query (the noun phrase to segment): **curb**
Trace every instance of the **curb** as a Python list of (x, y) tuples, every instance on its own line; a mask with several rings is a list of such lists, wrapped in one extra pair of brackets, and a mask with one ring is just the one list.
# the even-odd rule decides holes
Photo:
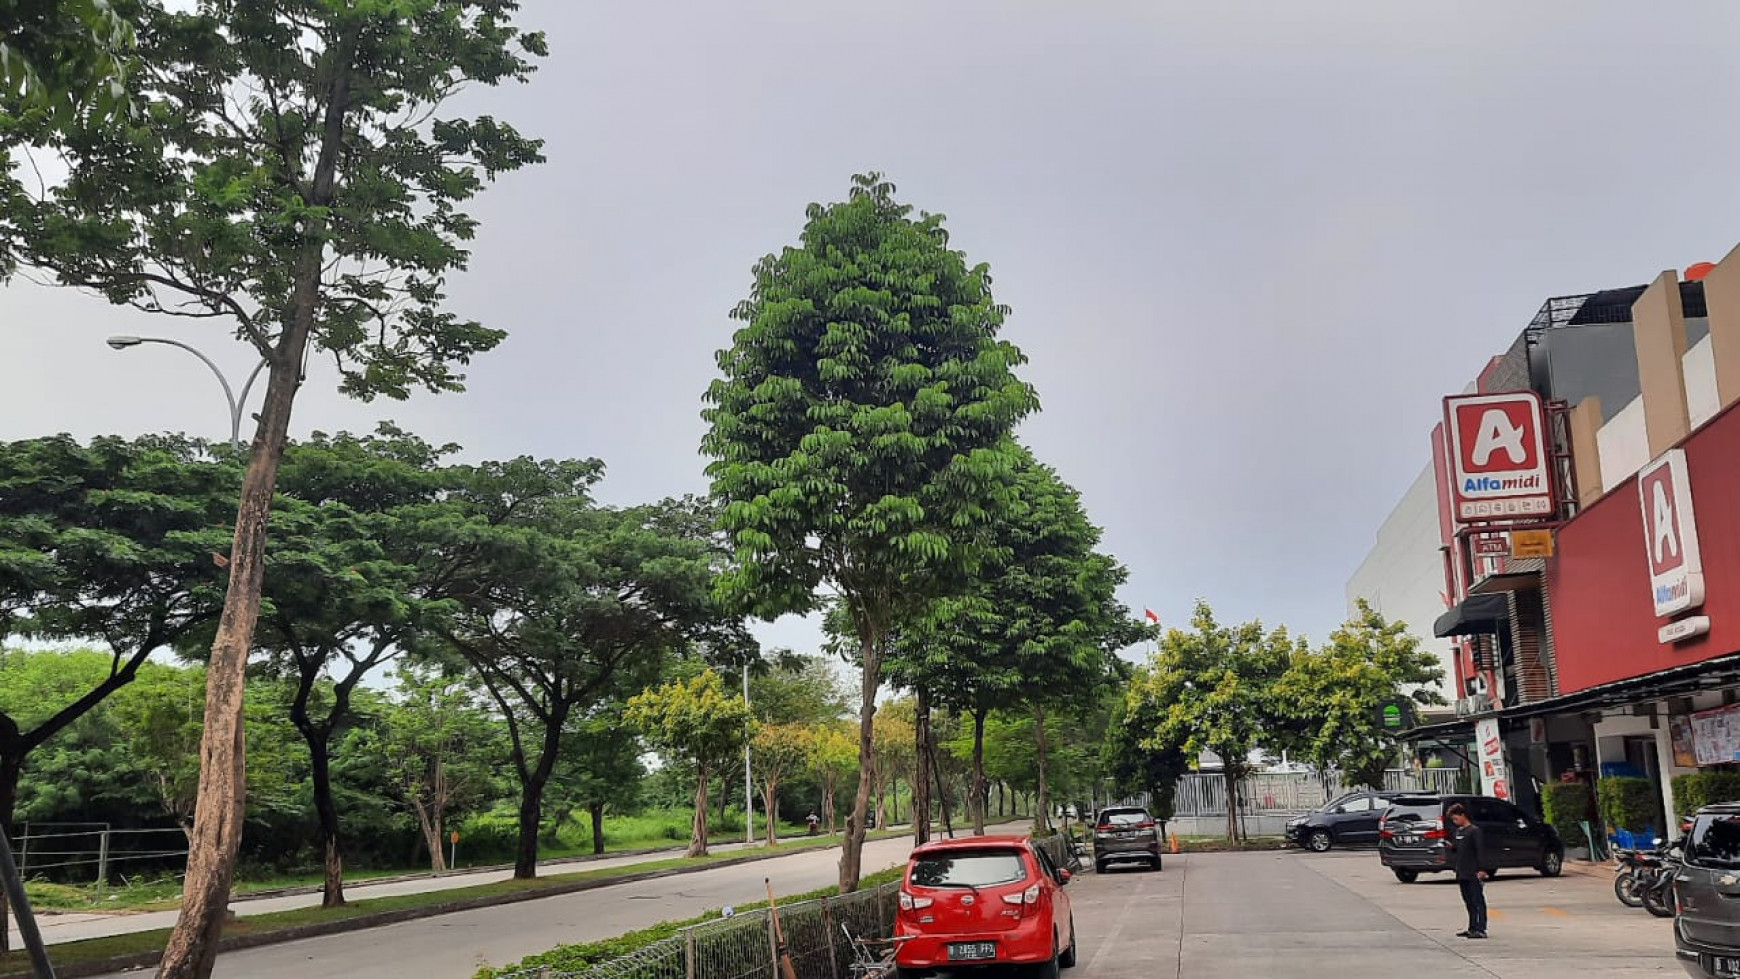
[[(274, 929), (255, 934), (219, 939), (219, 953), (228, 952), (378, 927), (442, 915), (571, 894), (608, 887), (689, 874), (790, 856), (807, 851), (827, 851), (840, 847), (838, 842), (775, 853), (760, 853), (725, 858), (702, 865), (641, 872), (542, 887), (522, 892), (455, 900), (411, 908), (359, 915), (349, 918)], [(63, 979), (84, 979), (113, 972), (130, 971), (155, 966), (161, 958), (160, 950), (55, 967), (57, 976)], [(0, 979), (31, 979), (28, 967), (21, 971), (0, 971)]]

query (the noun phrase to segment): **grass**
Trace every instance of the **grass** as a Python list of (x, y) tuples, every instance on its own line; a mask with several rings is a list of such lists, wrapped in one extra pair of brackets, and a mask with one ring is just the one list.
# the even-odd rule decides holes
[[(749, 850), (719, 852), (696, 858), (682, 857), (638, 862), (627, 866), (558, 873), (531, 880), (512, 880), (441, 891), (358, 900), (341, 908), (327, 909), (311, 907), (236, 918), (224, 927), (225, 938), (256, 935), (398, 911), (407, 911), (452, 903), (519, 895), (530, 891), (551, 890), (581, 882), (600, 881), (637, 874), (709, 865), (768, 851), (763, 847)], [(170, 935), (169, 929), (157, 929), (138, 933), (51, 945), (50, 955), (61, 968), (161, 950)], [(0, 954), (0, 979), (28, 976), (30, 963), (22, 951)], [(775, 852), (787, 852), (838, 843), (837, 838), (821, 837), (783, 842)], [(869, 840), (900, 836), (904, 832), (883, 831), (869, 834)]]
[(1224, 835), (1202, 836), (1178, 835), (1176, 838), (1184, 852), (1212, 852), (1281, 850), (1286, 847), (1285, 837), (1275, 836), (1254, 836), (1236, 843), (1228, 842)]

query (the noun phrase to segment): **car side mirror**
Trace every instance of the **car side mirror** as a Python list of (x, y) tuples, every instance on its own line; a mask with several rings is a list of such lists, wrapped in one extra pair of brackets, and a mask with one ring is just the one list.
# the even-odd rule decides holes
[(1060, 869), (1059, 873), (1060, 885), (1068, 885), (1073, 878), (1072, 872), (1067, 869)]

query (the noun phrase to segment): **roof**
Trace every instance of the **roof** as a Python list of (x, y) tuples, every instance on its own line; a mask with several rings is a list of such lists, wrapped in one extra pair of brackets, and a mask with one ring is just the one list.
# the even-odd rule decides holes
[(1022, 847), (1032, 842), (1029, 836), (1014, 834), (1002, 835), (970, 836), (933, 840), (914, 849), (913, 854), (923, 854), (940, 851), (982, 848), (988, 846), (999, 846)]

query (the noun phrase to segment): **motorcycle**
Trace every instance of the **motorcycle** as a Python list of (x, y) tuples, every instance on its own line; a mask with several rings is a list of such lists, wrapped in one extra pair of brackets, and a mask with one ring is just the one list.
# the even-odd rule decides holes
[(1675, 916), (1673, 886), (1674, 878), (1678, 875), (1681, 865), (1680, 845), (1677, 841), (1658, 851), (1660, 856), (1659, 865), (1652, 869), (1648, 875), (1640, 880), (1638, 889), (1644, 908), (1656, 917), (1671, 918)]
[(1630, 850), (1616, 850), (1616, 872), (1614, 887), (1616, 897), (1625, 906), (1635, 908), (1645, 907), (1640, 890), (1640, 884), (1646, 879), (1652, 877), (1661, 864), (1661, 857), (1657, 851)]

